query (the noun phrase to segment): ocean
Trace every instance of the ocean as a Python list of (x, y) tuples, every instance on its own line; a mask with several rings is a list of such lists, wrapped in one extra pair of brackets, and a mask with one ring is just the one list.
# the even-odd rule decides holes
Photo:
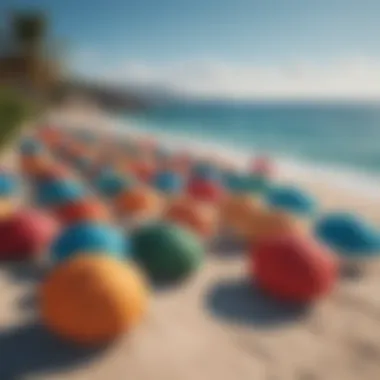
[(344, 179), (349, 185), (357, 185), (360, 177), (361, 186), (380, 193), (380, 104), (272, 104), (212, 103), (183, 102), (163, 104), (138, 113), (122, 115), (128, 124), (141, 130), (157, 134), (168, 138), (191, 142), (191, 144), (219, 146), (221, 150), (228, 151), (243, 155), (269, 154), (288, 166), (303, 168), (303, 173), (322, 172), (336, 178)]

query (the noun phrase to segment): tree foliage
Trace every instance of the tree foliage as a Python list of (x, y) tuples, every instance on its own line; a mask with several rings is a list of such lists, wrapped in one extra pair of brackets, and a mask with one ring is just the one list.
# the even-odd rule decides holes
[(18, 135), (24, 123), (31, 117), (35, 116), (38, 110), (37, 107), (30, 98), (23, 96), (19, 91), (5, 87), (0, 87), (0, 149), (4, 149), (5, 145)]
[(39, 48), (42, 44), (46, 35), (47, 21), (44, 14), (39, 12), (29, 12), (17, 12), (13, 15), (12, 26), (12, 31), (16, 41), (15, 41), (21, 48), (30, 50), (34, 50)]

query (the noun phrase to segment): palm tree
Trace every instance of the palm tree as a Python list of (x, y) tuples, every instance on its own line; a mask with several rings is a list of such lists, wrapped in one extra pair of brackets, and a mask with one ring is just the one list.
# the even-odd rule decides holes
[(13, 15), (12, 26), (13, 35), (15, 40), (16, 46), (20, 49), (22, 54), (26, 56), (33, 56), (35, 57), (41, 54), (43, 48), (46, 35), (47, 24), (45, 14), (38, 12), (18, 12)]

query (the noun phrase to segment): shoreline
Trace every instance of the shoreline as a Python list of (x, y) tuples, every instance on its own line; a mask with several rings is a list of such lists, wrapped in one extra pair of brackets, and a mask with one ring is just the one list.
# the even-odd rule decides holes
[[(213, 155), (224, 157), (239, 168), (245, 167), (254, 154), (237, 148), (224, 146), (220, 143), (207, 140), (201, 142), (199, 137), (189, 136), (180, 132), (174, 136), (169, 133), (150, 130), (142, 128), (98, 109), (66, 109), (49, 115), (47, 119), (54, 123), (61, 123), (70, 128), (84, 129), (89, 128), (103, 134), (138, 137), (152, 136), (169, 149), (178, 150), (182, 148), (188, 151), (189, 139), (192, 147), (190, 151), (196, 156)], [(268, 154), (274, 161), (278, 170), (278, 176), (281, 181), (294, 182), (307, 187), (319, 186), (323, 182), (327, 187), (332, 187), (337, 191), (348, 191), (357, 197), (363, 197), (380, 202), (380, 174), (377, 176), (363, 170), (335, 165), (320, 164), (301, 159), (294, 159)]]

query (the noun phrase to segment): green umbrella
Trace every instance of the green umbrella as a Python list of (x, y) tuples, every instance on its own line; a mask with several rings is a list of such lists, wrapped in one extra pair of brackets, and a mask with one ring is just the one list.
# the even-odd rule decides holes
[(137, 262), (145, 269), (149, 276), (153, 281), (166, 282), (178, 281), (183, 279), (188, 276), (198, 268), (202, 261), (204, 253), (203, 245), (197, 237), (189, 231), (183, 228), (173, 224), (165, 222), (157, 222), (136, 229), (132, 234), (131, 240), (132, 244), (132, 252)]

